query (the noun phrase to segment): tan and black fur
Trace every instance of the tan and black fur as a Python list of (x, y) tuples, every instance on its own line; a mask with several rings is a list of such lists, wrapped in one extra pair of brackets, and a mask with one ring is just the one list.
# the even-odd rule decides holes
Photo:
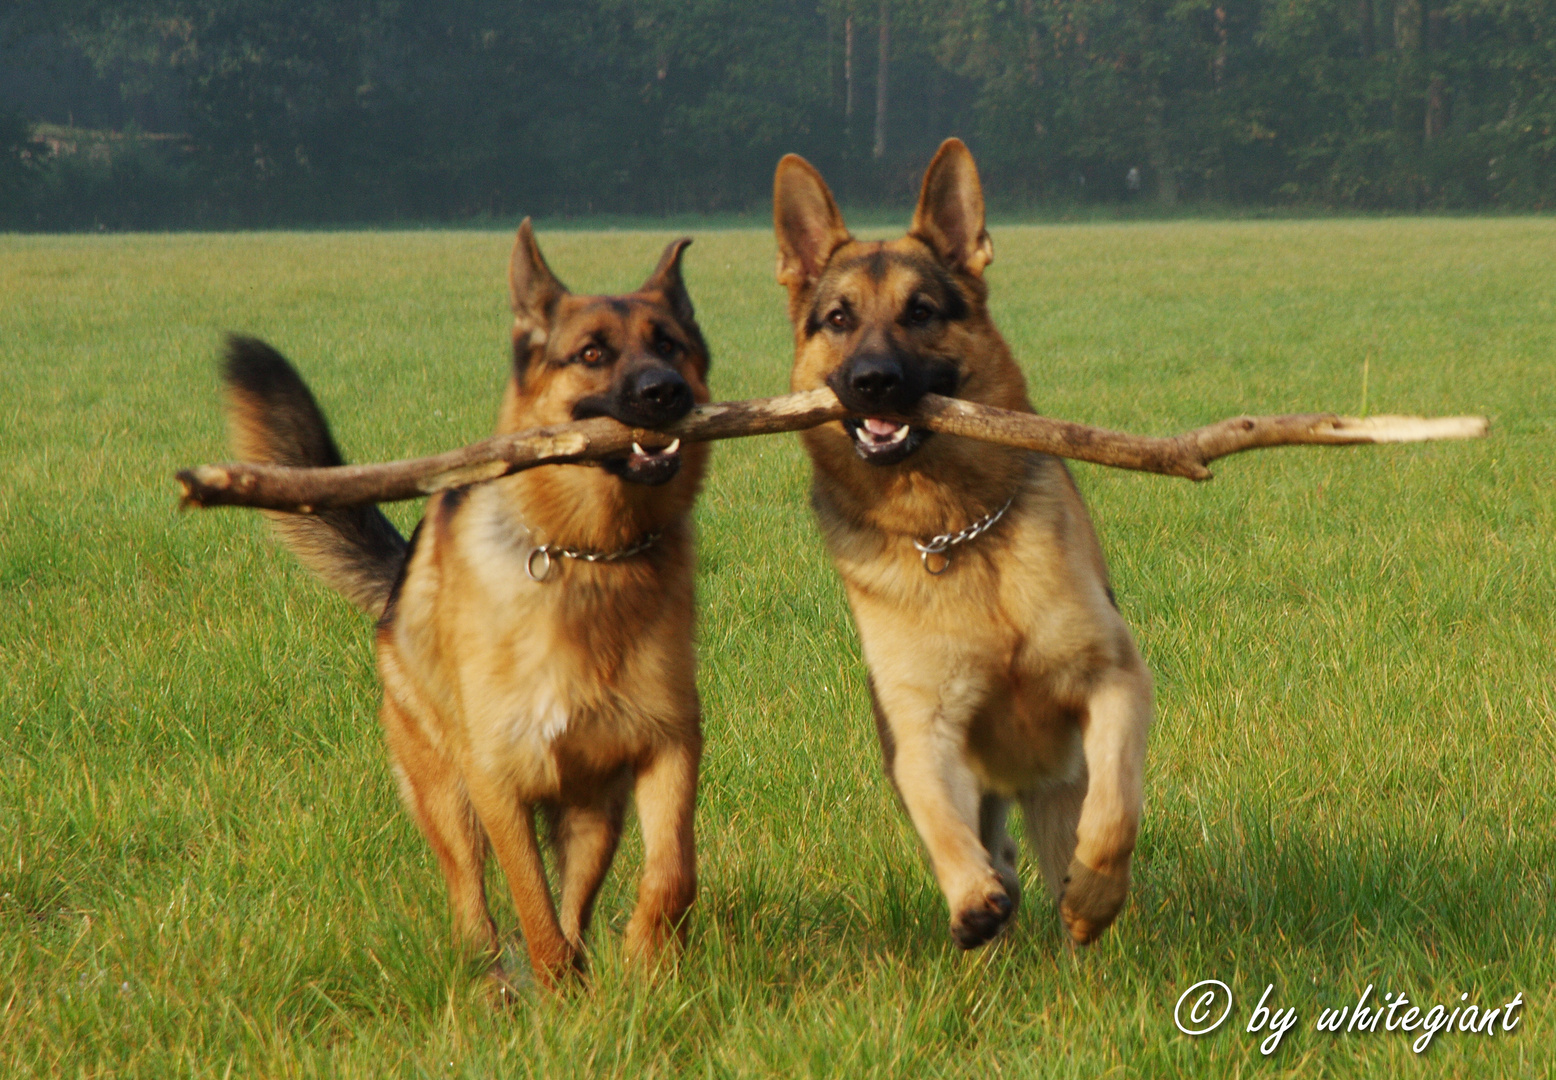
[[(626, 936), (629, 954), (650, 960), (678, 938), (695, 892), (693, 816), (701, 741), (693, 646), (693, 539), (688, 516), (704, 473), (706, 447), (639, 449), (602, 467), (548, 466), (434, 496), (408, 546), (376, 508), (274, 516), (282, 538), (310, 568), (378, 619), (377, 644), (384, 732), (403, 801), (433, 848), (448, 886), (457, 932), (496, 961), (501, 946), (486, 900), (482, 875), (489, 847), (505, 872), (536, 976), (549, 985), (580, 964), (595, 896), (616, 850), (629, 797), (635, 797), (645, 848), (645, 869)], [(665, 425), (707, 399), (708, 354), (679, 272), (685, 239), (669, 245), (658, 267), (637, 292), (615, 297), (574, 296), (548, 270), (526, 221), (520, 228), (509, 271), (515, 319), (513, 369), (500, 409), (499, 434), (603, 414), (646, 429)], [(233, 339), (226, 366), (234, 449), (246, 460), (308, 465), (339, 464), (340, 457), (309, 391), (281, 356), (255, 340)], [(549, 570), (531, 557), (540, 545), (606, 554), (628, 549), (656, 533), (659, 538), (639, 554), (599, 563), (554, 555)], [(552, 899), (537, 838), (537, 816), (549, 823), (560, 880), (560, 911)]]
[[(1142, 770), (1151, 711), (1151, 679), (1112, 597), (1100, 545), (1069, 472), (1058, 458), (914, 429), (894, 422), (929, 391), (1030, 413), (1024, 378), (989, 317), (984, 271), (992, 259), (980, 184), (971, 155), (958, 140), (948, 140), (929, 167), (909, 233), (888, 243), (853, 240), (822, 177), (801, 157), (784, 157), (774, 178), (779, 281), (787, 288), (797, 351), (790, 385), (797, 391), (829, 385), (862, 421), (832, 422), (802, 436), (814, 466), (813, 505), (860, 632), (887, 770), (925, 846), (950, 910), (952, 937), (962, 948), (983, 944), (1005, 925), (1020, 899), (1014, 846), (1006, 831), (1007, 808), (1020, 802), (1031, 846), (1072, 939), (1090, 943), (1113, 921), (1125, 900), (1141, 809)], [(988, 532), (925, 562), (913, 542), (957, 532), (998, 510), (1009, 499), (1010, 509)]]

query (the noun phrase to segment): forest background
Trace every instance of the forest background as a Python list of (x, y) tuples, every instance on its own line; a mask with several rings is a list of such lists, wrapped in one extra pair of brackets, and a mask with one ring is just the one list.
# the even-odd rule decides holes
[(903, 205), (936, 143), (955, 133), (973, 145), (995, 210), (1157, 214), (1199, 207), (1367, 210), (1538, 210), (1556, 206), (1556, 0), (616, 0), (6, 0), (0, 8), (0, 227), (31, 229), (197, 228), (435, 222), (578, 216), (763, 213), (776, 158), (792, 150), (812, 159), (852, 207)]

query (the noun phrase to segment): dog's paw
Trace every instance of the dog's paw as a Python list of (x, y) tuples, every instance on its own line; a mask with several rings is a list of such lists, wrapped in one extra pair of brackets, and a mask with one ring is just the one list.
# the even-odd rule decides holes
[(971, 949), (983, 945), (997, 935), (1010, 919), (1016, 908), (1016, 901), (1000, 886), (991, 884), (989, 890), (956, 912), (951, 920), (951, 935), (956, 945), (963, 949)]
[(1094, 870), (1077, 860), (1072, 860), (1059, 904), (1061, 917), (1073, 941), (1079, 945), (1087, 945), (1096, 940), (1116, 918), (1127, 897), (1129, 882), (1128, 864), (1115, 873), (1104, 873)]
[(517, 1004), (524, 994), (520, 980), (514, 978), (500, 958), (487, 968), (483, 980), (484, 996), (492, 1007), (499, 1009), (510, 1008)]

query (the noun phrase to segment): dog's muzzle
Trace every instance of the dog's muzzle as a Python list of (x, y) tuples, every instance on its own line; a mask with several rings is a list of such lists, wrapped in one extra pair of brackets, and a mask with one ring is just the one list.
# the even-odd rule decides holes
[[(609, 393), (582, 399), (572, 409), (576, 420), (605, 415), (631, 427), (654, 429), (682, 420), (693, 407), (693, 396), (689, 385), (679, 373), (663, 364), (651, 363), (627, 372), (617, 379)], [(647, 485), (663, 484), (673, 479), (679, 470), (681, 441), (677, 438), (665, 445), (650, 449), (635, 441), (631, 453), (602, 460), (601, 464), (608, 472), (630, 482)]]
[(926, 429), (916, 428), (895, 421), (875, 418), (856, 419), (848, 418), (842, 421), (845, 430), (853, 440), (854, 449), (861, 459), (876, 465), (890, 465), (899, 463), (913, 454), (928, 438), (932, 433)]
[(957, 388), (956, 368), (942, 361), (925, 361), (914, 358), (905, 359), (888, 352), (866, 352), (850, 358), (827, 381), (845, 407), (865, 418), (842, 421), (860, 458), (875, 465), (895, 465), (912, 455), (933, 434), (926, 429), (918, 428), (880, 416), (910, 413), (927, 392), (953, 394)]
[(681, 440), (677, 437), (667, 445), (656, 450), (647, 450), (638, 442), (633, 443), (632, 452), (628, 455), (604, 459), (601, 464), (608, 472), (630, 482), (652, 486), (666, 483), (677, 475), (681, 460), (680, 454)]

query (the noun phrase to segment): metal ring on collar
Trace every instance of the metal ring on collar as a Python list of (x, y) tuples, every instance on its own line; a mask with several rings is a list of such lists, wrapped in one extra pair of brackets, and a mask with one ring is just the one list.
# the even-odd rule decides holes
[[(550, 574), (553, 563), (549, 545), (540, 545), (531, 550), (526, 560), (525, 567), (527, 576), (533, 581), (539, 583), (544, 581)], [(543, 556), (543, 563), (538, 575), (535, 568), (535, 561), (537, 556)]]
[[(913, 541), (915, 548), (919, 551), (924, 569), (932, 575), (938, 576), (946, 572), (952, 560), (951, 548), (978, 538), (1000, 521), (1017, 497), (1013, 494), (1000, 508), (956, 533), (937, 535), (926, 541)], [(932, 568), (928, 558), (932, 555), (940, 555), (943, 560), (938, 569)]]
[[(934, 577), (945, 573), (949, 568), (951, 561), (949, 553), (943, 550), (925, 548), (920, 547), (921, 560), (925, 570)], [(942, 561), (937, 568), (931, 565), (930, 560), (932, 556), (938, 556)]]

